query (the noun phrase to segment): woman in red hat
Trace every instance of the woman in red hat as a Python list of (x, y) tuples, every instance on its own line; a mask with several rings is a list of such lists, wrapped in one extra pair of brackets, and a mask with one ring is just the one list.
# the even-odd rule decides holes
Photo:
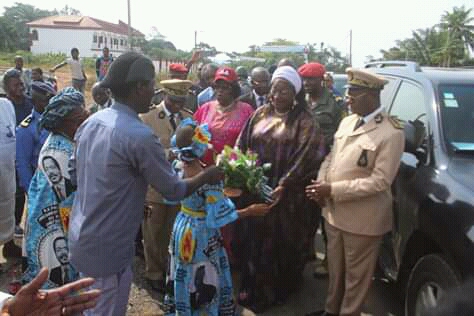
[(194, 115), (194, 119), (200, 124), (207, 123), (212, 136), (212, 142), (213, 150), (206, 153), (202, 160), (207, 165), (211, 165), (215, 163), (214, 156), (222, 151), (225, 145), (234, 146), (240, 132), (253, 112), (252, 106), (244, 102), (238, 100), (240, 93), (240, 88), (235, 70), (229, 67), (222, 67), (217, 70), (214, 78), (213, 87), (216, 99), (204, 104), (198, 109)]

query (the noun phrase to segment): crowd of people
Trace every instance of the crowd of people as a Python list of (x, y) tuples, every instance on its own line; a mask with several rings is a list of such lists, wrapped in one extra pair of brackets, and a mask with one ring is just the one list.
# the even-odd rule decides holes
[[(1, 99), (0, 132), (1, 159), (0, 238), (4, 245), (4, 256), (25, 257), (23, 280), (26, 285), (3, 308), (12, 315), (19, 315), (11, 305), (30, 292), (37, 296), (38, 310), (56, 309), (51, 315), (70, 315), (81, 310), (86, 315), (125, 315), (133, 276), (132, 261), (138, 247), (143, 246), (147, 280), (152, 290), (164, 294), (163, 311), (166, 315), (235, 315), (243, 311), (261, 313), (276, 304), (282, 304), (300, 287), (304, 266), (315, 259), (314, 238), (318, 228), (322, 228), (327, 256), (317, 264), (315, 274), (330, 278), (325, 309), (308, 315), (359, 315), (372, 280), (382, 236), (391, 229), (391, 184), (397, 172), (404, 147), (404, 136), (401, 125), (384, 111), (380, 103), (380, 93), (386, 83), (383, 78), (362, 70), (347, 69), (348, 83), (345, 101), (326, 84), (331, 78), (322, 64), (312, 61), (298, 67), (286, 58), (271, 68), (235, 69), (210, 63), (198, 65), (198, 82), (187, 80), (191, 65), (200, 59), (196, 53), (188, 64), (170, 64), (169, 79), (160, 82), (161, 91), (155, 92), (155, 69), (151, 60), (139, 53), (129, 52), (113, 59), (106, 48), (96, 62), (97, 82), (91, 87), (95, 105), (86, 109), (83, 92), (87, 78), (77, 49), (73, 48), (69, 59), (53, 67), (52, 71), (67, 64), (71, 65), (72, 85), (57, 92), (57, 85), (39, 77), (28, 82), (18, 60), (15, 67), (5, 73), (3, 80), (6, 97)], [(224, 188), (224, 173), (216, 164), (216, 157), (227, 145), (257, 154), (259, 163), (271, 166), (265, 175), (272, 190), (272, 203), (267, 203), (258, 196), (245, 191), (239, 196), (226, 196)], [(23, 236), (23, 247), (18, 247), (12, 241), (14, 235)], [(25, 232), (20, 226), (26, 196)], [(39, 303), (43, 296), (52, 299), (47, 308)], [(89, 289), (77, 296), (71, 289)]]

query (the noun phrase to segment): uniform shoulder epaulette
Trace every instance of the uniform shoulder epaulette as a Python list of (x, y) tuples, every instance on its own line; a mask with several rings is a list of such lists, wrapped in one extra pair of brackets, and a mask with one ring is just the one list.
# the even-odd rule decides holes
[(394, 128), (398, 129), (402, 129), (404, 128), (403, 123), (403, 121), (397, 118), (399, 117), (395, 116), (388, 116), (388, 121), (391, 123)]
[(32, 120), (32, 115), (30, 115), (26, 117), (20, 124), (20, 126), (25, 128), (29, 126)]

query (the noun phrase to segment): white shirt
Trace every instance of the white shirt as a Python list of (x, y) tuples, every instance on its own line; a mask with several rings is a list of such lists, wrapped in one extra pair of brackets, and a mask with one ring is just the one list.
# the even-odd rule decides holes
[(83, 65), (81, 59), (77, 60), (70, 58), (69, 57), (66, 61), (70, 66), (72, 79), (80, 80), (84, 80), (85, 79), (83, 73)]
[[(266, 96), (261, 96), (256, 93), (254, 89), (252, 92), (253, 92), (256, 102), (256, 106), (259, 107), (265, 104), (266, 104)], [(260, 102), (260, 99), (263, 98), (263, 102)]]
[(14, 108), (12, 103), (7, 98), (0, 98), (0, 211), (0, 244), (1, 244), (12, 239), (15, 225), (14, 209), (16, 185), (15, 170), (16, 142), (15, 129), (16, 121)]

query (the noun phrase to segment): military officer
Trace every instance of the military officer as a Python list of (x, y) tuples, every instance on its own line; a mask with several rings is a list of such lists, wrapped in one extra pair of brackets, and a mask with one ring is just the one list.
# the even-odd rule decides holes
[(327, 249), (329, 265), (329, 286), (324, 315), (360, 315), (362, 305), (370, 286), (377, 259), (382, 236), (392, 229), (392, 206), (391, 185), (398, 170), (405, 143), (402, 127), (397, 120), (389, 116), (380, 105), (380, 93), (385, 83), (384, 79), (369, 72), (347, 68), (349, 103), (353, 114), (343, 119), (334, 137), (334, 144), (331, 152), (321, 166), (317, 180), (306, 188), (306, 195), (316, 201), (322, 206), (328, 240)]
[[(173, 223), (179, 209), (179, 205), (164, 201), (162, 196), (156, 191), (153, 188), (149, 187), (146, 198), (145, 207), (145, 215), (143, 225), (144, 252), (145, 254), (146, 272), (145, 276), (152, 289), (163, 292), (165, 283), (165, 274), (167, 269), (168, 245)], [(149, 112), (141, 115), (143, 122), (153, 129), (154, 134), (158, 137), (168, 156), (170, 159), (170, 140), (181, 120), (185, 118), (192, 117), (192, 113), (184, 108), (189, 89), (192, 85), (192, 81), (177, 79), (164, 80), (160, 82), (164, 92), (164, 100), (158, 105), (153, 106)]]
[(38, 130), (38, 121), (45, 107), (48, 103), (50, 98), (57, 93), (51, 83), (47, 82), (34, 81), (32, 84), (32, 98), (33, 108), (31, 114), (26, 117), (17, 127), (16, 166), (19, 177), (20, 185), (27, 193), (33, 174), (37, 167), (39, 152), (49, 133), (45, 130)]
[(307, 102), (311, 111), (322, 130), (327, 151), (328, 153), (333, 142), (333, 137), (338, 127), (341, 117), (341, 110), (334, 96), (330, 90), (323, 85), (324, 75), (326, 72), (324, 65), (314, 62), (304, 64), (298, 68), (298, 72), (303, 79), (304, 87), (307, 98)]

